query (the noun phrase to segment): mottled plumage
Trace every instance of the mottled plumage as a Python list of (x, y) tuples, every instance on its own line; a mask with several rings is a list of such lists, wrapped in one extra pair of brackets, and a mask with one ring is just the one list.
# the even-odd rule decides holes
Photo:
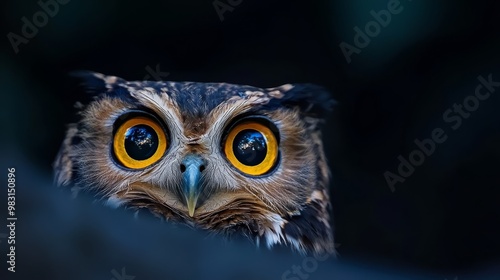
[[(54, 166), (56, 185), (71, 186), (76, 193), (81, 190), (94, 192), (110, 205), (138, 209), (145, 208), (165, 219), (228, 235), (241, 234), (268, 245), (287, 244), (301, 252), (334, 253), (328, 190), (329, 174), (318, 124), (334, 103), (322, 88), (312, 85), (287, 85), (265, 89), (248, 86), (217, 83), (129, 81), (96, 73), (83, 72), (78, 75), (84, 78), (87, 90), (95, 96), (92, 102), (79, 107), (80, 121), (70, 125)], [(127, 168), (120, 162), (117, 134), (122, 123), (138, 115), (163, 127), (166, 140), (145, 137), (139, 139), (168, 143), (159, 160), (143, 168)], [(267, 126), (272, 133), (256, 135), (267, 141), (266, 156), (272, 152), (271, 138), (275, 137), (278, 149), (272, 168), (260, 175), (249, 175), (235, 167), (223, 147), (231, 151), (228, 134), (234, 126), (248, 123), (253, 127)], [(250, 169), (254, 168), (252, 161), (256, 153), (247, 160)], [(256, 144), (247, 139), (243, 144)], [(137, 133), (144, 132), (136, 128)]]

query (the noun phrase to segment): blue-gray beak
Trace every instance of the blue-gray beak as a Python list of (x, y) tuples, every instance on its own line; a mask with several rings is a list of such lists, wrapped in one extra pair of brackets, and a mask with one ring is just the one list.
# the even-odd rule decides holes
[(185, 157), (181, 163), (181, 168), (183, 184), (183, 190), (184, 196), (188, 210), (189, 215), (191, 218), (194, 214), (201, 191), (201, 186), (200, 182), (202, 173), (205, 168), (204, 160), (200, 156), (191, 154)]

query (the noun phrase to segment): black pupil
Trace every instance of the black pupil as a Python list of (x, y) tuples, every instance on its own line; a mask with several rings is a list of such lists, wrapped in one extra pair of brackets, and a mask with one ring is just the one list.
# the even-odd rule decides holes
[(130, 157), (136, 160), (144, 160), (149, 158), (154, 155), (158, 147), (158, 136), (154, 130), (154, 129), (149, 126), (145, 125), (137, 125), (130, 128), (126, 131), (125, 138), (125, 149)]
[(254, 130), (243, 130), (237, 134), (233, 142), (233, 150), (236, 157), (242, 164), (249, 166), (254, 166), (259, 164), (265, 159), (267, 152), (267, 147), (266, 143), (265, 138), (262, 133)]

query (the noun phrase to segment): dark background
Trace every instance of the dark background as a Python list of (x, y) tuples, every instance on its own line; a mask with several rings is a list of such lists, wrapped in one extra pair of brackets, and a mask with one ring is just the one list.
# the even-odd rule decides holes
[[(11, 32), (22, 36), (23, 16), (33, 23), (33, 15), (42, 9), (36, 1), (3, 1), (0, 5), (2, 42), (0, 52), (0, 137), (2, 178), (7, 179), (6, 167), (17, 167), (19, 217), (24, 220), (17, 229), (19, 272), (47, 279), (112, 279), (111, 270), (125, 268), (138, 279), (186, 279), (199, 278), (280, 279), (283, 272), (304, 259), (285, 250), (252, 250), (245, 242), (225, 243), (181, 227), (175, 229), (152, 220), (130, 221), (128, 212), (114, 211), (91, 203), (91, 198), (71, 200), (69, 194), (51, 186), (51, 165), (64, 135), (65, 125), (73, 120), (73, 103), (86, 97), (68, 75), (69, 71), (86, 69), (133, 80), (156, 79), (149, 71), (159, 68), (164, 79), (177, 81), (226, 82), (268, 87), (289, 83), (309, 82), (325, 86), (339, 103), (325, 125), (324, 141), (333, 176), (332, 189), (335, 233), (341, 260), (321, 262), (318, 271), (308, 279), (341, 279), (401, 277), (405, 279), (497, 279), (500, 274), (500, 178), (498, 171), (500, 156), (500, 88), (480, 104), (455, 131), (443, 118), (443, 113), (474, 93), (480, 75), (500, 82), (500, 9), (496, 1), (400, 1), (403, 11), (392, 16), (390, 22), (348, 63), (339, 46), (342, 41), (354, 46), (355, 26), (362, 28), (374, 18), (369, 11), (387, 9), (388, 0), (370, 1), (249, 1), (218, 1), (227, 4), (237, 4), (219, 17), (212, 1), (74, 1), (59, 6), (59, 11), (25, 44), (20, 44), (17, 54), (6, 35)], [(405, 158), (417, 147), (413, 140), (429, 138), (434, 128), (442, 128), (448, 137), (405, 181), (390, 188), (384, 177), (386, 171), (397, 173), (399, 154)], [(2, 257), (7, 250), (5, 239), (0, 245)], [(0, 198), (6, 202), (6, 192), (3, 186)]]

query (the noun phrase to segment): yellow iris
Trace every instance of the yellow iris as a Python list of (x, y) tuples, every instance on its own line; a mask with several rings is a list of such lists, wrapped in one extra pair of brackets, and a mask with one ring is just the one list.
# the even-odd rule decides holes
[(164, 154), (168, 145), (165, 133), (161, 126), (154, 120), (150, 118), (142, 116), (136, 116), (124, 122), (117, 130), (114, 136), (113, 147), (114, 153), (118, 161), (125, 167), (133, 169), (141, 169), (149, 166), (157, 162)]
[(262, 175), (268, 172), (274, 167), (278, 157), (278, 141), (270, 128), (261, 123), (253, 121), (246, 121), (238, 124), (232, 128), (227, 137), (224, 146), (224, 151), (227, 158), (230, 163), (242, 172), (246, 174), (255, 176)]

